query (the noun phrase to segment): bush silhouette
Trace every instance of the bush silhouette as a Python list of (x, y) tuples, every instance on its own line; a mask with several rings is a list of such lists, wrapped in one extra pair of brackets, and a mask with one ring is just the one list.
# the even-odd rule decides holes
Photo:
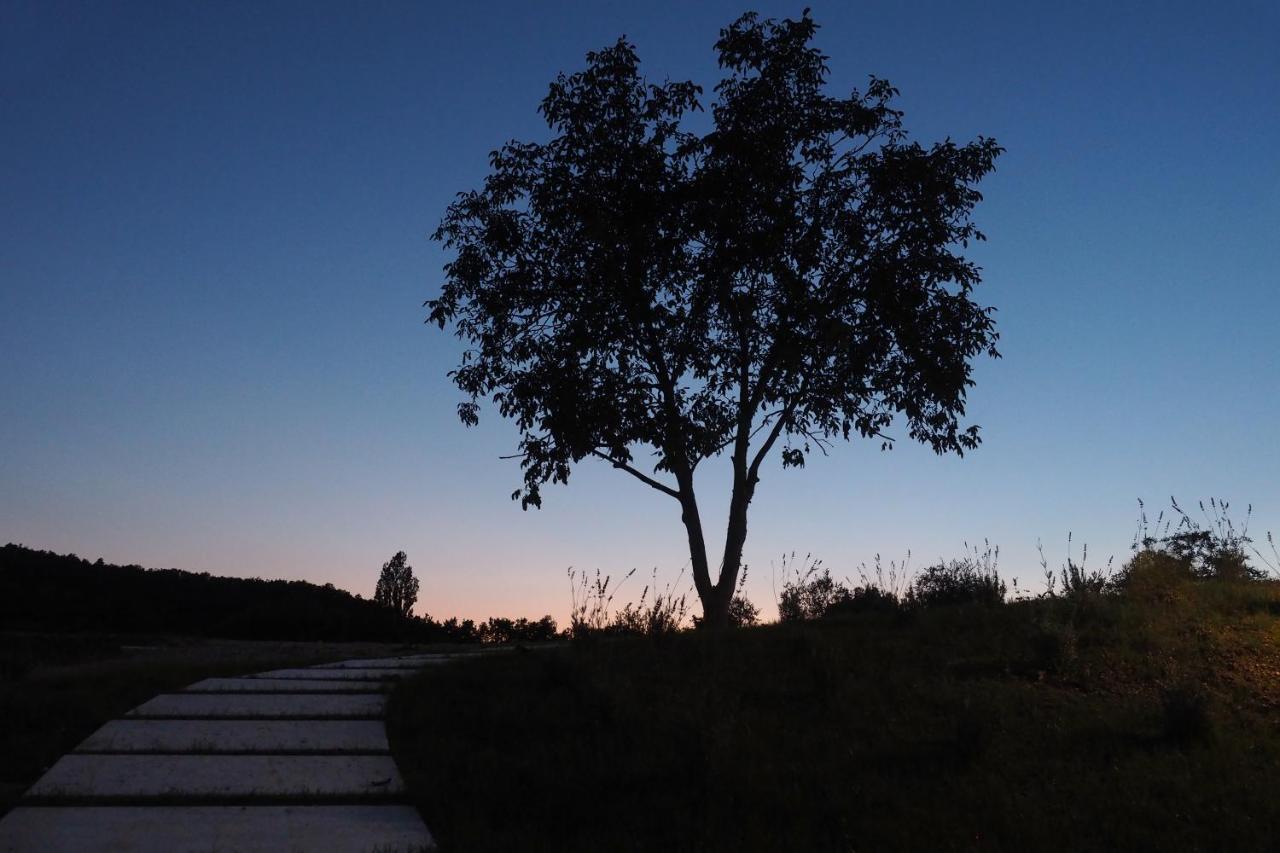
[(1196, 572), (1190, 561), (1162, 550), (1148, 548), (1140, 551), (1123, 567), (1116, 580), (1117, 587), (1125, 593), (1144, 598), (1161, 598), (1174, 594), (1179, 587), (1197, 580)]
[(989, 549), (984, 553), (939, 563), (926, 568), (916, 578), (909, 592), (909, 603), (919, 607), (929, 607), (943, 605), (970, 604), (996, 605), (1004, 602), (1008, 587), (999, 576), (994, 557), (996, 553)]
[(828, 619), (867, 613), (896, 614), (901, 608), (902, 602), (893, 593), (875, 586), (860, 586), (852, 589), (848, 596), (835, 601), (829, 606), (825, 615)]
[(778, 601), (779, 620), (783, 622), (798, 622), (822, 619), (832, 608), (841, 606), (852, 597), (852, 592), (846, 584), (833, 578), (822, 562), (807, 555), (797, 567), (794, 553), (783, 559), (784, 577), (789, 569), (792, 575), (786, 578)]

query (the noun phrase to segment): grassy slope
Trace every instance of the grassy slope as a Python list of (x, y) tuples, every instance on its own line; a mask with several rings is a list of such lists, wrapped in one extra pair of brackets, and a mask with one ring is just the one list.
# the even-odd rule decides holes
[[(240, 674), (290, 666), (308, 665), (345, 658), (397, 654), (405, 647), (386, 644), (228, 641), (169, 638), (164, 640), (128, 638), (108, 635), (49, 635), (12, 633), (0, 635), (0, 790), (0, 815), (4, 814), (46, 768), (108, 720), (115, 718), (157, 693), (179, 688), (205, 677)], [(144, 643), (146, 647), (130, 649), (128, 643)]]
[(907, 617), (866, 615), (842, 623), (768, 627), (719, 636), (688, 634), (662, 642), (625, 641), (490, 658), (430, 671), (393, 696), (390, 719), (393, 748), (432, 829), (446, 850), (1081, 850), (1273, 850), (1280, 827), (1280, 589), (1275, 585), (1188, 584), (1144, 598), (1025, 602), (997, 608), (941, 608)]

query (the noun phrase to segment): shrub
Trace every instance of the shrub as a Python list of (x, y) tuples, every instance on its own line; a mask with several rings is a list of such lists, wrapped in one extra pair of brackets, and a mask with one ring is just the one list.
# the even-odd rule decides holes
[(1247, 509), (1244, 521), (1238, 528), (1230, 514), (1230, 503), (1212, 497), (1207, 507), (1203, 501), (1198, 502), (1201, 519), (1196, 519), (1180, 507), (1171, 496), (1172, 516), (1166, 521), (1163, 510), (1158, 516), (1154, 525), (1148, 524), (1144, 504), (1139, 500), (1139, 524), (1134, 543), (1134, 552), (1150, 551), (1164, 553), (1184, 563), (1195, 578), (1201, 580), (1254, 581), (1266, 579), (1267, 572), (1250, 564), (1247, 552), (1251, 551), (1266, 563), (1265, 557), (1253, 545), (1248, 533), (1251, 507)]
[(890, 614), (898, 612), (901, 606), (901, 600), (891, 592), (875, 586), (860, 586), (852, 589), (847, 596), (832, 602), (824, 616), (828, 618), (867, 613), (875, 613)]
[(848, 596), (834, 603), (828, 610), (828, 616), (844, 616), (866, 613), (890, 614), (900, 611), (909, 591), (911, 583), (909, 569), (911, 555), (909, 551), (902, 562), (890, 561), (886, 567), (880, 555), (876, 554), (870, 568), (865, 562), (859, 567), (860, 585), (850, 590)]
[(823, 618), (834, 608), (842, 605), (852, 598), (853, 592), (847, 585), (831, 577), (829, 570), (823, 566), (821, 561), (807, 555), (797, 567), (794, 553), (783, 557), (783, 567), (784, 577), (789, 571), (792, 576), (785, 579), (778, 605), (780, 622), (812, 621)]
[(759, 618), (759, 609), (744, 595), (736, 594), (730, 602), (728, 615), (730, 625), (734, 627), (749, 627), (758, 624)]
[(1178, 587), (1196, 580), (1196, 574), (1190, 561), (1157, 548), (1146, 548), (1138, 552), (1121, 570), (1115, 581), (1117, 587), (1127, 594), (1145, 598), (1162, 598), (1174, 593)]
[(908, 604), (918, 607), (928, 607), (971, 603), (987, 605), (1003, 604), (1008, 587), (998, 574), (999, 549), (986, 544), (982, 551), (975, 547), (961, 559), (941, 562), (927, 568), (916, 578), (908, 593)]
[(1071, 556), (1072, 535), (1069, 531), (1067, 539), (1068, 545), (1066, 562), (1057, 573), (1050, 569), (1041, 543), (1037, 542), (1037, 547), (1040, 557), (1040, 562), (1045, 579), (1045, 597), (1052, 598), (1059, 595), (1071, 599), (1077, 599), (1100, 595), (1113, 588), (1112, 560), (1108, 560), (1105, 570), (1091, 570), (1087, 569), (1088, 555), (1087, 543), (1083, 548), (1081, 562), (1077, 564)]

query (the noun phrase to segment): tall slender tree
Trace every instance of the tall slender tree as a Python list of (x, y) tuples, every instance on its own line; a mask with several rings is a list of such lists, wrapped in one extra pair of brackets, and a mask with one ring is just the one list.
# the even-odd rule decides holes
[(416, 601), (419, 588), (419, 580), (414, 576), (412, 567), (407, 564), (407, 554), (400, 550), (387, 562), (383, 564), (375, 591), (375, 601), (394, 610), (402, 616), (410, 617)]
[[(480, 189), (458, 195), (434, 236), (453, 252), (440, 296), (427, 302), (430, 323), (453, 326), (468, 347), (451, 377), (469, 399), (458, 406), (463, 423), (476, 424), (481, 397), (518, 425), (524, 484), (511, 497), (540, 507), (542, 484), (567, 481), (574, 463), (596, 456), (676, 502), (687, 536), (695, 585), (708, 625), (724, 625), (742, 561), (749, 506), (771, 453), (789, 468), (855, 434), (892, 446), (893, 424), (940, 453), (961, 453), (979, 444), (978, 427), (961, 425), (974, 357), (997, 354), (992, 310), (972, 300), (981, 271), (960, 252), (982, 236), (969, 217), (980, 196), (976, 186), (1002, 150), (991, 138), (923, 146), (908, 139), (892, 86), (879, 78), (841, 98), (827, 94), (828, 60), (812, 43), (817, 29), (807, 10), (799, 20), (762, 20), (748, 13), (722, 31), (715, 47), (724, 76), (716, 86), (709, 133), (687, 130), (687, 115), (701, 109), (702, 88), (691, 82), (646, 83), (634, 46), (625, 40), (588, 56), (585, 70), (556, 78), (540, 108), (552, 133), (548, 142), (509, 142), (490, 155), (491, 172)], [(722, 560), (713, 574), (695, 484), (701, 463), (724, 454), (731, 461), (732, 483)]]

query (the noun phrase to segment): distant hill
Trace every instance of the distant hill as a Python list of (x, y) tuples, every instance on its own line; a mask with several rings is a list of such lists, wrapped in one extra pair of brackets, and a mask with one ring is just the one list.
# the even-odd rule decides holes
[(433, 622), (404, 618), (374, 602), (328, 585), (321, 586), (307, 582), (220, 577), (176, 569), (147, 569), (137, 565), (121, 566), (9, 544), (0, 549), (0, 628), (47, 632), (80, 632), (165, 633), (245, 639), (355, 641), (432, 641), (440, 631)]

